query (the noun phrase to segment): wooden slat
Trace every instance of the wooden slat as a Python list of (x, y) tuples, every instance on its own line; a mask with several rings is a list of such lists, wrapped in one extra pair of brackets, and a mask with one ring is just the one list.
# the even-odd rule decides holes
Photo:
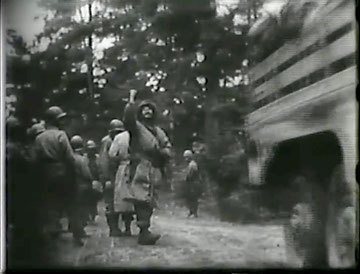
[(299, 79), (308, 75), (313, 72), (325, 67), (334, 62), (355, 52), (356, 48), (355, 42), (355, 32), (350, 32), (326, 47), (314, 53), (298, 62), (281, 73), (269, 81), (263, 84), (255, 89), (255, 101), (258, 101), (267, 96), (275, 92)]
[[(317, 82), (302, 89), (296, 92), (283, 97), (277, 100), (254, 111), (247, 116), (247, 121), (248, 125), (255, 123), (260, 120), (265, 120), (273, 116), (278, 115), (296, 107), (304, 104), (324, 95), (341, 89), (352, 84), (355, 88), (356, 80), (357, 70), (356, 66), (354, 66), (345, 70), (335, 74), (321, 81)], [(355, 101), (355, 89), (354, 87), (353, 96)]]
[(353, 22), (355, 18), (354, 15), (354, 5), (347, 5), (347, 6), (337, 9), (321, 18), (312, 29), (308, 27), (309, 29), (304, 31), (304, 36), (301, 37), (291, 42), (286, 44), (280, 48), (262, 62), (256, 65), (250, 72), (251, 81), (255, 81), (273, 69), (277, 67), (297, 54), (313, 44), (320, 39), (325, 37), (334, 31), (342, 27), (350, 22)]

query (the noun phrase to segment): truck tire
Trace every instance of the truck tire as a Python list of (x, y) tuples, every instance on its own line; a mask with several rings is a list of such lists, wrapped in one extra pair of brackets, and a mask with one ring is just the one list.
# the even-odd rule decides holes
[(334, 170), (331, 176), (330, 180), (328, 198), (328, 208), (326, 232), (326, 243), (328, 251), (328, 256), (329, 266), (333, 268), (346, 268), (355, 266), (356, 231), (356, 212), (355, 205), (351, 188), (349, 188), (345, 180), (344, 165), (338, 165)]
[(295, 192), (296, 196), (290, 217), (285, 223), (284, 228), (285, 243), (287, 260), (290, 267), (313, 268), (327, 268), (327, 255), (325, 235), (326, 217), (324, 217), (326, 210), (326, 194), (317, 177), (313, 171), (307, 171), (294, 176), (290, 181), (290, 189)]

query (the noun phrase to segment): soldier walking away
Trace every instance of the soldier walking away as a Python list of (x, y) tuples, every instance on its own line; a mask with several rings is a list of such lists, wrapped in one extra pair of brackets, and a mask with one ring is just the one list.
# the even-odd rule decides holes
[(45, 113), (45, 130), (36, 137), (34, 146), (37, 167), (41, 170), (41, 181), (43, 186), (42, 197), (44, 197), (42, 204), (44, 219), (44, 233), (48, 236), (56, 236), (61, 232), (60, 219), (64, 210), (69, 212), (68, 204), (70, 205), (73, 191), (75, 184), (74, 178), (75, 166), (75, 161), (73, 151), (66, 133), (60, 129), (64, 126), (66, 114), (59, 106), (52, 106)]
[(102, 193), (103, 189), (100, 182), (100, 159), (99, 154), (96, 153), (97, 148), (96, 143), (92, 140), (88, 140), (86, 144), (86, 152), (85, 156), (92, 176), (92, 185), (91, 196), (90, 198), (91, 202), (89, 210), (89, 220), (91, 224), (95, 224), (95, 218), (98, 214), (98, 203), (102, 197)]
[(129, 151), (130, 139), (130, 135), (128, 131), (125, 131), (116, 135), (116, 136), (110, 148), (109, 153), (110, 158), (113, 166), (118, 168), (117, 169), (113, 187), (113, 208), (114, 212), (121, 214), (125, 227), (124, 236), (131, 236), (131, 223), (133, 219), (133, 215), (135, 214), (134, 205), (130, 202), (124, 201), (123, 198), (129, 196), (130, 186), (130, 156)]
[(28, 189), (30, 182), (28, 180), (29, 168), (24, 148), (22, 143), (25, 132), (18, 119), (14, 117), (9, 117), (6, 122), (6, 132), (7, 136), (6, 141), (6, 193), (6, 203), (7, 213), (6, 217), (7, 229), (7, 237), (8, 264), (10, 268), (22, 267), (30, 262), (28, 262), (27, 258), (30, 254), (28, 246), (29, 243), (27, 237), (29, 234), (27, 220), (28, 206), (26, 203), (28, 199)]
[(130, 175), (131, 185), (128, 197), (124, 198), (125, 201), (133, 201), (137, 219), (137, 224), (140, 229), (140, 233), (138, 239), (138, 243), (142, 245), (154, 245), (161, 236), (151, 233), (149, 229), (154, 207), (156, 207), (156, 189), (162, 182), (162, 177), (161, 173), (171, 156), (171, 145), (168, 138), (162, 129), (156, 125), (156, 107), (151, 101), (145, 101), (136, 106), (135, 103), (136, 90), (131, 90), (129, 103), (125, 106), (124, 119), (125, 129), (129, 131), (130, 135), (130, 153), (131, 157), (130, 168)]
[(185, 160), (188, 164), (186, 171), (185, 186), (185, 191), (186, 195), (187, 205), (189, 209), (189, 213), (188, 217), (195, 216), (193, 217), (198, 217), (198, 202), (201, 195), (201, 184), (200, 175), (199, 171), (198, 166), (194, 158), (192, 151), (186, 150), (183, 155)]
[(118, 227), (119, 213), (114, 212), (113, 204), (114, 190), (113, 185), (114, 187), (115, 174), (116, 170), (110, 161), (109, 154), (109, 150), (114, 139), (117, 134), (125, 130), (122, 122), (117, 119), (113, 119), (109, 125), (109, 134), (102, 138), (100, 152), (99, 154), (101, 167), (101, 180), (104, 184), (104, 199), (106, 206), (106, 218), (109, 228), (109, 237), (118, 237), (122, 236), (122, 232)]
[(25, 215), (27, 216), (27, 220), (26, 225), (31, 236), (31, 242), (28, 246), (32, 247), (32, 252), (35, 257), (36, 254), (36, 250), (38, 247), (40, 242), (44, 241), (42, 233), (43, 224), (42, 207), (42, 199), (43, 187), (41, 177), (42, 172), (36, 162), (35, 139), (37, 136), (45, 131), (44, 124), (38, 123), (33, 125), (27, 129), (27, 138), (26, 155), (29, 172), (27, 182), (28, 180), (27, 186), (29, 187), (23, 189), (27, 195), (27, 201), (23, 201), (24, 204), (26, 204), (27, 212)]
[(87, 159), (83, 154), (84, 146), (84, 142), (81, 136), (75, 135), (70, 140), (72, 148), (74, 149), (75, 167), (75, 172), (76, 186), (75, 190), (73, 194), (74, 200), (72, 205), (73, 207), (71, 211), (69, 223), (69, 227), (73, 235), (73, 239), (75, 244), (80, 246), (83, 245), (82, 239), (87, 236), (83, 228), (85, 228), (89, 210), (88, 210), (91, 203), (91, 189), (92, 177), (88, 165)]

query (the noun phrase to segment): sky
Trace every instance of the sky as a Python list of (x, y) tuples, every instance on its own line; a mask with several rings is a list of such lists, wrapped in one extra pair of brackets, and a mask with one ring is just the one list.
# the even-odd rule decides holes
[[(39, 0), (7, 0), (9, 1), (4, 1), (5, 19), (6, 28), (11, 28), (16, 30), (18, 34), (20, 34), (28, 45), (32, 45), (33, 39), (34, 41), (36, 35), (42, 32), (44, 25), (44, 21), (43, 19), (46, 15), (46, 11), (40, 8), (37, 4)], [(286, 0), (267, 0), (264, 6), (264, 9), (270, 12), (277, 12), (281, 7)], [(218, 12), (221, 14), (226, 12), (226, 6), (236, 4), (239, 0), (217, 0), (221, 5)]]
[[(16, 30), (18, 34), (22, 36), (28, 45), (31, 45), (33, 40), (37, 34), (41, 33), (44, 27), (44, 20), (41, 18), (44, 18), (46, 14), (46, 11), (40, 8), (37, 4), (38, 0), (9, 0), (4, 2), (3, 7), (5, 12), (3, 13), (5, 17), (4, 21), (6, 28), (10, 28)], [(33, 18), (38, 17), (38, 20)]]

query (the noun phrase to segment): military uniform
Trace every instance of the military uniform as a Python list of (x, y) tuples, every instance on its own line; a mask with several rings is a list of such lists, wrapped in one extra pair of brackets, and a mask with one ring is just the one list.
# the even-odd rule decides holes
[[(108, 226), (109, 226), (110, 232), (109, 231), (110, 236), (115, 236), (115, 234), (119, 235), (121, 234), (118, 228), (118, 214), (114, 213), (113, 202), (113, 188), (114, 176), (112, 175), (110, 163), (109, 154), (108, 154), (112, 141), (111, 137), (108, 135), (101, 140), (100, 157), (102, 179), (101, 180), (104, 184), (104, 198), (106, 209), (106, 218)], [(111, 185), (107, 185), (110, 181)]]
[(43, 187), (41, 177), (42, 171), (39, 167), (36, 161), (35, 138), (40, 134), (45, 131), (45, 127), (41, 124), (34, 124), (27, 130), (28, 144), (27, 148), (26, 153), (27, 162), (29, 170), (28, 177), (28, 181), (32, 183), (28, 185), (30, 190), (25, 192), (28, 193), (29, 202), (27, 202), (29, 211), (28, 216), (28, 220), (30, 220), (27, 225), (30, 231), (29, 234), (33, 235), (34, 242), (39, 245), (38, 241), (43, 239), (41, 234), (43, 226), (43, 215), (41, 214), (43, 210), (42, 200), (43, 196)]
[(91, 174), (93, 183), (92, 185), (92, 189), (90, 194), (90, 198), (91, 202), (89, 210), (90, 219), (93, 221), (96, 216), (97, 215), (98, 215), (97, 205), (102, 196), (102, 187), (99, 187), (97, 183), (95, 182), (100, 182), (100, 158), (98, 154), (90, 155), (92, 154), (85, 154), (85, 157)]
[(110, 160), (109, 151), (112, 144), (113, 140), (117, 133), (119, 133), (124, 130), (123, 123), (119, 120), (115, 119), (110, 122), (109, 134), (102, 139), (101, 144), (100, 153), (101, 175), (101, 181), (105, 183), (104, 190), (104, 199), (106, 206), (106, 219), (109, 227), (110, 233), (109, 231), (110, 236), (118, 237), (123, 235), (121, 231), (118, 226), (119, 220), (119, 212), (114, 211), (114, 185), (117, 166)]
[(73, 181), (74, 175), (75, 161), (73, 151), (70, 145), (69, 139), (64, 131), (60, 130), (55, 126), (49, 125), (45, 131), (37, 136), (35, 140), (35, 151), (37, 163), (42, 171), (43, 192), (45, 197), (44, 206), (46, 222), (49, 226), (48, 229), (53, 230), (59, 230), (59, 220), (64, 211), (70, 211), (67, 206), (71, 204), (71, 199), (74, 189), (75, 182)]
[(20, 129), (20, 125), (17, 119), (10, 117), (7, 122), (7, 133), (5, 161), (6, 165), (6, 202), (7, 214), (6, 218), (7, 222), (7, 230), (8, 236), (7, 240), (8, 248), (9, 265), (12, 266), (16, 264), (19, 259), (21, 260), (26, 259), (27, 253), (25, 249), (29, 246), (24, 246), (24, 241), (27, 245), (26, 236), (30, 235), (28, 229), (29, 227), (28, 218), (29, 208), (31, 205), (27, 204), (29, 197), (29, 186), (30, 184), (28, 176), (29, 172), (29, 167), (25, 155), (24, 149), (17, 135)]
[(86, 157), (79, 152), (75, 152), (74, 159), (75, 157), (75, 166), (76, 188), (74, 194), (74, 201), (73, 208), (70, 215), (70, 228), (73, 233), (75, 239), (81, 238), (85, 235), (84, 228), (86, 224), (88, 218), (89, 208), (92, 202), (91, 198), (92, 184), (92, 178)]
[(154, 120), (156, 116), (156, 109), (155, 105), (147, 101), (143, 101), (137, 109), (135, 104), (130, 103), (126, 106), (124, 116), (124, 122), (125, 128), (131, 133), (130, 150), (131, 159), (130, 168), (130, 175), (131, 185), (129, 195), (124, 200), (133, 202), (137, 218), (137, 224), (140, 229), (138, 244), (154, 244), (159, 239), (160, 235), (151, 234), (149, 230), (150, 222), (154, 207), (156, 207), (156, 189), (162, 182), (162, 172), (170, 157), (170, 151), (171, 145), (169, 140), (164, 131), (154, 124), (144, 121), (141, 117), (141, 109), (146, 106), (150, 106), (154, 112)]
[(189, 209), (189, 216), (193, 215), (197, 218), (198, 202), (199, 198), (201, 194), (201, 188), (200, 175), (197, 163), (193, 160), (191, 160), (187, 167), (186, 173), (186, 177), (185, 182), (186, 182), (185, 191), (186, 195), (187, 205)]
[(112, 209), (112, 194), (111, 196), (112, 191), (110, 187), (106, 187), (105, 183), (110, 181), (111, 183), (111, 169), (109, 155), (108, 153), (111, 145), (112, 144), (112, 140), (110, 136), (106, 134), (106, 136), (102, 138), (101, 143), (100, 150), (99, 154), (101, 175), (100, 179), (103, 184), (104, 188), (104, 198), (106, 206), (106, 211), (111, 213)]
[(123, 198), (127, 197), (130, 190), (130, 159), (129, 148), (130, 136), (129, 132), (125, 131), (116, 135), (112, 144), (109, 151), (109, 155), (113, 166), (117, 168), (113, 189), (113, 208), (114, 212), (120, 213), (125, 224), (125, 234), (130, 237), (131, 234), (131, 222), (135, 213), (133, 204), (124, 200)]

